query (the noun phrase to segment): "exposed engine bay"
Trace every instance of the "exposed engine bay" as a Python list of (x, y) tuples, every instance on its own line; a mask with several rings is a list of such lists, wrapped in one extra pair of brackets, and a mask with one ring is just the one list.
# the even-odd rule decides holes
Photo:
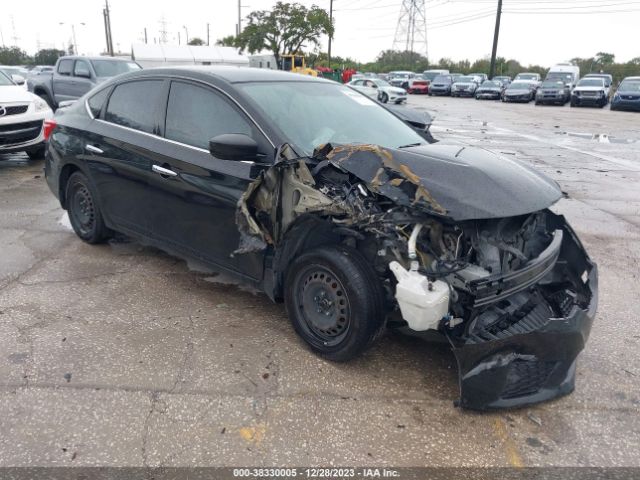
[[(297, 158), (286, 145), (279, 150), (280, 161), (266, 171), (248, 189), (239, 204), (237, 219), (242, 241), (236, 254), (267, 249), (278, 250), (296, 224), (311, 216), (322, 223), (335, 239), (359, 249), (374, 268), (385, 291), (388, 324), (418, 332), (436, 331), (447, 337), (458, 360), (462, 407), (481, 409), (515, 406), (541, 401), (572, 391), (576, 357), (587, 339), (596, 304), (596, 269), (566, 221), (546, 208), (559, 197), (547, 184), (531, 194), (533, 209), (522, 213), (509, 211), (510, 205), (500, 206), (492, 213), (479, 199), (468, 208), (436, 192), (442, 184), (427, 189), (424, 172), (416, 173), (410, 161), (399, 161), (398, 153), (373, 145), (323, 146), (311, 157)], [(460, 196), (465, 196), (464, 179), (460, 178)], [(535, 204), (541, 196), (543, 204)]]

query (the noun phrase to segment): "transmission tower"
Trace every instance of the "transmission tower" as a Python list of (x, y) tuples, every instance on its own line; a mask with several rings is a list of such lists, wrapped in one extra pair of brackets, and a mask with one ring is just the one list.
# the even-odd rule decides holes
[(167, 26), (167, 22), (164, 16), (164, 14), (159, 22), (160, 26), (159, 35), (160, 33), (159, 43), (163, 44), (167, 44), (168, 39), (167, 35), (168, 33)]
[(393, 43), (392, 49), (420, 53), (428, 57), (426, 14), (425, 0), (403, 0), (399, 16)]

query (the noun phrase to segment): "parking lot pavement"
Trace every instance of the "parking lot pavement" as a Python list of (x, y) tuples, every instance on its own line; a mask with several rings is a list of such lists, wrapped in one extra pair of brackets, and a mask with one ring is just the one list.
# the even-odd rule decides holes
[(574, 109), (410, 96), (409, 107), (435, 111), (434, 136), (445, 141), (484, 146), (535, 165), (556, 179), (568, 195), (555, 209), (566, 214), (600, 268), (600, 307), (588, 345), (579, 362), (576, 391), (570, 396), (535, 407), (484, 414), (462, 411), (452, 406), (457, 394), (456, 362), (446, 347), (388, 333), (365, 357), (344, 365), (325, 362), (306, 350), (290, 328), (283, 308), (215, 273), (204, 272), (162, 252), (122, 239), (100, 246), (88, 246), (77, 239), (42, 177), (42, 162), (30, 162), (20, 154), (0, 157), (0, 465), (93, 465), (138, 466), (240, 465), (515, 466), (552, 465), (639, 466), (637, 447), (640, 443), (640, 364), (637, 310), (640, 303), (640, 136), (638, 115), (595, 109)]

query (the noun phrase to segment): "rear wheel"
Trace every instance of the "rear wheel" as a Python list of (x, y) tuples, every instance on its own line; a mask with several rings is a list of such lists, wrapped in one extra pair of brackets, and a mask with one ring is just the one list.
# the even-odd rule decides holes
[(49, 106), (52, 110), (55, 110), (55, 106), (52, 99), (51, 98), (47, 93), (42, 92), (37, 94), (37, 95), (45, 101)]
[(378, 336), (384, 325), (384, 311), (382, 289), (375, 272), (359, 252), (344, 246), (328, 246), (314, 249), (294, 260), (287, 273), (285, 285), (285, 301), (288, 314), (295, 330), (314, 352), (332, 361), (344, 361), (352, 359), (368, 348)]
[(66, 204), (71, 225), (78, 236), (84, 241), (88, 243), (93, 244), (102, 242), (108, 238), (110, 233), (104, 222), (99, 204), (96, 196), (86, 176), (80, 172), (75, 172), (69, 178), (66, 189)]

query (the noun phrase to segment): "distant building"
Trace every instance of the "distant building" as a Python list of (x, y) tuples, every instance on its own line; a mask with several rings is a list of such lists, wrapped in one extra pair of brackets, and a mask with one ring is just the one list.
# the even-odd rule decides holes
[(249, 67), (271, 69), (277, 70), (278, 69), (276, 60), (274, 55), (265, 54), (261, 54), (257, 55), (249, 55)]
[(190, 46), (186, 45), (180, 46), (170, 45), (148, 44), (132, 44), (132, 59), (139, 63), (143, 68), (162, 66), (193, 65), (220, 65), (249, 66), (249, 58), (239, 54), (236, 49), (232, 47), (216, 46)]

